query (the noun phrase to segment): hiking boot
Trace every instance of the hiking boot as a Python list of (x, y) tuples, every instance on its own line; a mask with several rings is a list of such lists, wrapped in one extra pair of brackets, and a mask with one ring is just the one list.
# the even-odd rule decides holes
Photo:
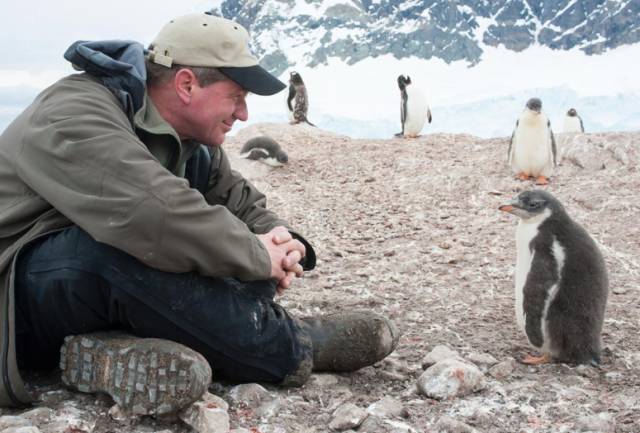
[(360, 311), (334, 314), (319, 317), (301, 319), (311, 337), (313, 349), (313, 371), (323, 371), (350, 372), (375, 363), (383, 359), (396, 348), (399, 337), (399, 333), (393, 322), (382, 316), (371, 312)]
[(93, 333), (66, 337), (61, 349), (60, 364), (63, 383), (73, 389), (87, 393), (101, 392), (109, 394), (120, 408), (125, 412), (137, 415), (157, 415), (174, 412), (191, 404), (203, 395), (211, 381), (211, 369), (205, 358), (198, 353), (180, 344), (168, 340), (149, 338), (139, 338), (119, 333)]

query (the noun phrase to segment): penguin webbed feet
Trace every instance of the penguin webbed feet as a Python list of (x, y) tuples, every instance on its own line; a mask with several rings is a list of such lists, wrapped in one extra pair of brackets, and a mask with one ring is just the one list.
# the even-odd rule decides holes
[(527, 365), (539, 365), (549, 363), (553, 362), (552, 361), (551, 355), (548, 353), (543, 353), (543, 354), (539, 356), (535, 356), (530, 354), (528, 354), (523, 358), (522, 358), (520, 362)]
[(544, 176), (541, 175), (536, 178), (536, 185), (548, 185), (549, 183), (549, 179)]

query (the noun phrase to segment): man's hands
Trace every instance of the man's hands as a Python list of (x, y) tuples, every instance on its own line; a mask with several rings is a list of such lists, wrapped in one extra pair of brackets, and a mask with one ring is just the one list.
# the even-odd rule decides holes
[(306, 252), (303, 244), (299, 241), (293, 238), (286, 228), (282, 226), (277, 226), (267, 233), (256, 235), (260, 241), (264, 244), (269, 254), (271, 261), (271, 278), (278, 280), (277, 292), (281, 294), (289, 288), (294, 278), (302, 276), (303, 270), (299, 262), (304, 257)]

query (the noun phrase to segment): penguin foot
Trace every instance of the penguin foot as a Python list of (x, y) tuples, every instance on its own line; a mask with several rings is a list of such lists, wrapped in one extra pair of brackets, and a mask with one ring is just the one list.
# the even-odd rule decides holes
[(536, 179), (536, 185), (548, 185), (549, 183), (548, 179), (544, 176), (538, 176)]
[(521, 360), (521, 363), (529, 365), (538, 365), (547, 363), (551, 363), (552, 359), (549, 353), (545, 353), (540, 356), (535, 356), (528, 354)]
[(523, 172), (520, 172), (516, 177), (516, 179), (518, 179), (522, 181), (525, 181), (529, 179), (529, 175), (528, 175)]

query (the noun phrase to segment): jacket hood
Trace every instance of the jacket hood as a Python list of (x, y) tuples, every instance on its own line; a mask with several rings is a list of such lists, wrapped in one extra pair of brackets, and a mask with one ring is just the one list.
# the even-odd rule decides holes
[(76, 41), (65, 51), (64, 58), (70, 61), (75, 69), (85, 72), (101, 80), (103, 84), (114, 92), (130, 115), (138, 111), (143, 106), (146, 84), (145, 49), (139, 42), (120, 40), (108, 40), (106, 41)]

